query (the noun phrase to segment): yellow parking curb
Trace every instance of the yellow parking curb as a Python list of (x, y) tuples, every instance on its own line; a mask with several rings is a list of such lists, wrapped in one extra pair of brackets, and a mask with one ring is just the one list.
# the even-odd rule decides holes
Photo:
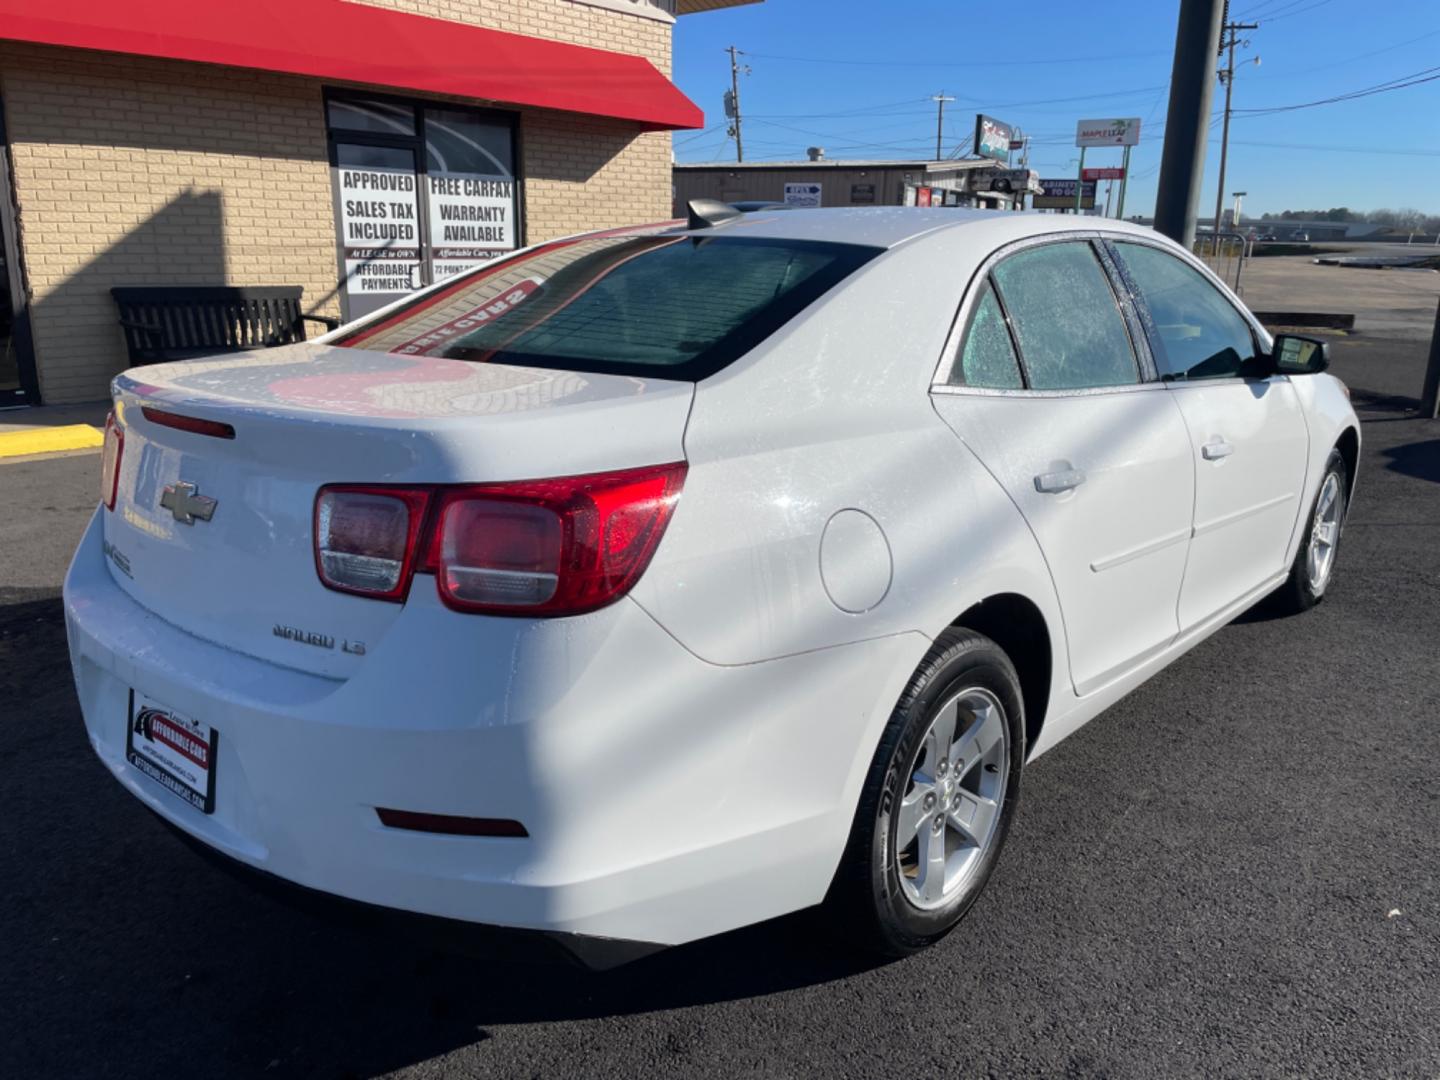
[(55, 427), (29, 429), (0, 434), (0, 458), (95, 448), (103, 445), (103, 433), (93, 426), (84, 424), (75, 424)]

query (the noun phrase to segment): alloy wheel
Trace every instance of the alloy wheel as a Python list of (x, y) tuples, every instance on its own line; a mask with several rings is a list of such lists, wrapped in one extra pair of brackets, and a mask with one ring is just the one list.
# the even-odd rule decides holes
[(910, 765), (908, 785), (895, 816), (896, 829), (893, 847), (897, 877), (907, 899), (916, 907), (927, 910), (944, 906), (962, 891), (994, 839), (1000, 821), (1008, 774), (1009, 728), (1003, 705), (989, 690), (971, 686), (951, 696), (937, 709)]
[(1343, 499), (1339, 476), (1331, 471), (1325, 478), (1318, 498), (1310, 536), (1307, 557), (1307, 572), (1311, 590), (1317, 595), (1323, 592), (1333, 568), (1336, 545), (1338, 541), (1343, 510)]

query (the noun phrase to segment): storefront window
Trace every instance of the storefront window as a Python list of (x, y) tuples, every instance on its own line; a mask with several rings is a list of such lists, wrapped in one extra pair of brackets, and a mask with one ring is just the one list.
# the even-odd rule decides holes
[(415, 289), (451, 277), (519, 246), (513, 116), (505, 113), (386, 99), (355, 98), (336, 94), (326, 100), (334, 181), (344, 309), (348, 319), (368, 313)]

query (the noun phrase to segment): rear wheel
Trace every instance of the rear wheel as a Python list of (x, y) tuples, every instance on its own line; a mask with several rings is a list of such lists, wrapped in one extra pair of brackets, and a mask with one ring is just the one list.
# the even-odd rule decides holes
[(1336, 449), (1330, 453), (1317, 495), (1311, 508), (1306, 531), (1287, 580), (1274, 595), (1274, 604), (1282, 613), (1298, 613), (1309, 609), (1321, 601), (1332, 579), (1342, 530), (1347, 509), (1348, 471), (1343, 455)]
[(1006, 654), (990, 639), (968, 630), (950, 629), (937, 640), (907, 687), (886, 728), (868, 774), (845, 857), (827, 901), (832, 914), (840, 917), (844, 935), (883, 955), (901, 956), (921, 949), (947, 934), (971, 907), (994, 869), (1018, 800), (1024, 745), (1024, 717), (1018, 678)]

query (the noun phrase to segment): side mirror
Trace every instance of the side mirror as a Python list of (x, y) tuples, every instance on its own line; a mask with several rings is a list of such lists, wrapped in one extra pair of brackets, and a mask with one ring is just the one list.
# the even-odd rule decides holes
[(1291, 375), (1318, 374), (1329, 368), (1329, 354), (1328, 343), (1317, 339), (1281, 333), (1275, 337), (1272, 358), (1277, 373)]

